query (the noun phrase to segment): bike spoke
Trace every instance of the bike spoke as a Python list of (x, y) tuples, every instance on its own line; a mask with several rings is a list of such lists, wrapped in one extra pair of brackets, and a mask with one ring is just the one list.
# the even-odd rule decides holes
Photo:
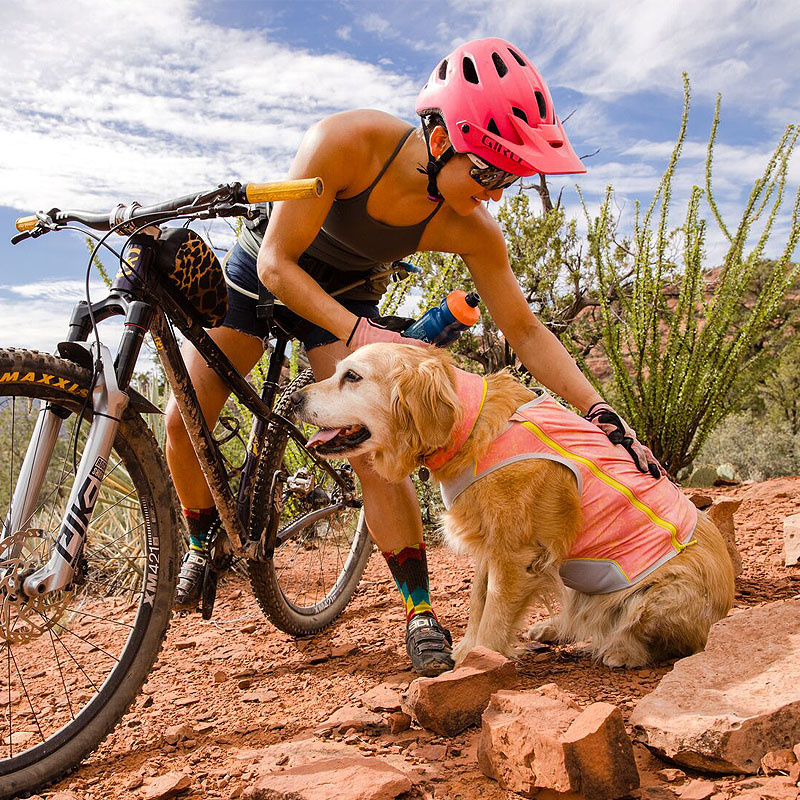
[(72, 614), (76, 614), (103, 622), (105, 622), (127, 628), (132, 630), (134, 626), (128, 623), (119, 620), (102, 617), (92, 614), (81, 609), (73, 608), (68, 608), (69, 612)]
[[(16, 671), (19, 677), (21, 686), (27, 700), (36, 725), (43, 742), (47, 740), (46, 739), (40, 725), (39, 720), (30, 697), (29, 693), (14, 655), (10, 646), (8, 649)], [(11, 737), (9, 737), (9, 741), (11, 741)]]
[(144, 522), (140, 522), (139, 524), (132, 528), (124, 530), (120, 535), (96, 550), (92, 550), (85, 554), (88, 556), (90, 555), (96, 557), (105, 550), (124, 539), (143, 527)]
[(59, 673), (64, 691), (66, 703), (69, 709), (70, 717), (74, 720), (75, 716), (63, 672), (55, 644), (55, 638), (52, 629), (48, 629), (48, 631), (52, 647), (55, 660), (58, 667)]

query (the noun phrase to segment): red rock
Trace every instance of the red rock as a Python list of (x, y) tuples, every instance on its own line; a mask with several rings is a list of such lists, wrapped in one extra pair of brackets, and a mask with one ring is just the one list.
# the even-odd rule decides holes
[(678, 794), (681, 800), (706, 800), (716, 792), (716, 788), (714, 784), (708, 781), (700, 780), (692, 780), (679, 790)]
[(795, 497), (798, 487), (797, 478), (775, 478), (763, 482), (757, 483), (746, 489), (742, 495), (742, 499), (750, 501), (754, 500), (770, 502), (780, 497)]
[(780, 750), (771, 751), (765, 754), (761, 761), (761, 766), (765, 773), (768, 774), (779, 772), (783, 772), (788, 773), (793, 765), (797, 764), (797, 759), (794, 752), (789, 749), (778, 749)]
[(756, 787), (750, 788), (741, 793), (736, 796), (736, 800), (797, 800), (800, 795), (796, 782), (789, 777), (783, 776), (768, 779)]
[(173, 699), (173, 703), (175, 706), (182, 707), (188, 706), (198, 702), (199, 698), (192, 696), (184, 696)]
[(367, 692), (360, 698), (363, 705), (373, 711), (398, 711), (401, 707), (401, 698), (399, 693), (383, 683), (374, 687)]
[(347, 705), (338, 709), (315, 729), (315, 733), (322, 733), (336, 729), (345, 730), (352, 728), (359, 732), (369, 727), (380, 727), (384, 725), (383, 719), (380, 715), (363, 708), (352, 705)]
[(191, 786), (192, 782), (191, 778), (186, 774), (177, 772), (170, 772), (151, 780), (144, 787), (143, 794), (144, 800), (166, 800), (175, 796), (187, 790)]
[(518, 681), (516, 670), (513, 662), (498, 653), (482, 648), (474, 648), (457, 668), (434, 678), (419, 678), (411, 683), (406, 700), (407, 706), (420, 725), (441, 735), (454, 736), (470, 726), (478, 723), (492, 693), (500, 689), (516, 686)]
[(783, 547), (784, 565), (789, 566), (800, 564), (800, 514), (794, 514), (787, 517), (783, 520)]
[(227, 675), (223, 670), (218, 670), (214, 673), (213, 678), (215, 683), (224, 683), (227, 679)]
[(635, 737), (663, 757), (694, 769), (718, 773), (756, 773), (765, 754), (800, 739), (800, 629), (797, 624), (800, 613), (800, 598), (749, 608), (721, 620), (712, 626), (705, 651), (677, 661), (655, 690), (639, 701), (630, 718)]
[(557, 738), (566, 731), (579, 713), (579, 708), (570, 697), (552, 683), (531, 692), (500, 691), (492, 695), (489, 705), (482, 715), (482, 726), (477, 755), (479, 767), (483, 773), (499, 782), (502, 787), (531, 797), (538, 787), (554, 789), (561, 792), (570, 791), (570, 779)]
[(396, 734), (407, 730), (410, 728), (412, 720), (411, 716), (401, 711), (393, 712), (389, 717), (390, 731), (391, 734)]
[(182, 724), (171, 726), (166, 729), (163, 735), (163, 740), (168, 744), (174, 745), (183, 740), (187, 739), (194, 738), (195, 733), (192, 727), (187, 723), (182, 723)]
[(345, 643), (332, 648), (331, 655), (334, 658), (346, 657), (354, 654), (359, 651), (359, 646), (355, 643)]
[(430, 761), (441, 761), (445, 759), (447, 755), (447, 746), (442, 744), (430, 744), (417, 747), (412, 754), (418, 758)]
[(662, 786), (651, 786), (649, 787), (644, 787), (640, 790), (639, 795), (640, 800), (676, 800), (677, 795), (669, 788)]
[(574, 790), (579, 791), (589, 800), (603, 800), (619, 797), (639, 787), (639, 776), (634, 757), (632, 745), (626, 733), (623, 718), (618, 708), (612, 704), (601, 702), (591, 704), (575, 720), (560, 740), (565, 750), (567, 767), (570, 773)]
[(710, 506), (713, 502), (713, 498), (708, 495), (700, 493), (693, 493), (689, 495), (689, 499), (698, 509), (704, 509)]
[(656, 776), (667, 782), (674, 782), (682, 780), (686, 778), (686, 773), (679, 769), (671, 768), (666, 768), (656, 772)]
[(260, 776), (242, 795), (249, 800), (341, 800), (346, 796), (348, 800), (392, 800), (400, 794), (411, 790), (412, 782), (405, 773), (374, 757), (349, 756), (318, 761), (279, 772), (275, 772)]
[(721, 532), (734, 568), (734, 574), (737, 578), (742, 572), (743, 568), (740, 554), (736, 545), (734, 522), (733, 516), (740, 506), (742, 501), (737, 499), (719, 498), (706, 511), (709, 518)]
[(594, 704), (582, 712), (572, 698), (552, 683), (530, 692), (502, 691), (494, 693), (484, 715), (478, 750), (479, 768), (506, 789), (531, 797), (543, 790), (554, 790), (561, 793), (581, 793), (588, 800), (607, 800), (627, 794), (640, 784), (632, 747), (626, 735), (620, 711), (606, 702)]
[(245, 692), (240, 695), (241, 702), (252, 702), (256, 703), (273, 701), (278, 698), (278, 694), (276, 691), (269, 689), (261, 689), (251, 692)]

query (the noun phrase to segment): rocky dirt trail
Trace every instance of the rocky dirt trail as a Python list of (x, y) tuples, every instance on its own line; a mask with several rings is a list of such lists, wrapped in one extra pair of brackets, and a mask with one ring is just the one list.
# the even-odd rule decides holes
[[(403, 768), (413, 782), (404, 797), (462, 800), (516, 798), (481, 773), (475, 760), (479, 730), (474, 727), (452, 738), (443, 738), (417, 727), (391, 734), (389, 712), (380, 712), (385, 724), (361, 726), (357, 721), (343, 729), (316, 733), (323, 721), (345, 705), (361, 706), (365, 693), (383, 683), (387, 690), (404, 691), (414, 676), (407, 671), (403, 640), (403, 615), (398, 596), (382, 558), (375, 552), (356, 597), (342, 618), (329, 630), (312, 639), (295, 640), (271, 627), (261, 614), (244, 578), (234, 574), (221, 585), (214, 620), (206, 623), (196, 614), (175, 617), (158, 663), (136, 704), (118, 727), (77, 771), (41, 795), (54, 800), (116, 798), (238, 798), (258, 775), (280, 765), (298, 763), (292, 741), (313, 740), (326, 757), (373, 756)], [(739, 609), (800, 595), (800, 568), (782, 566), (782, 519), (800, 511), (800, 477), (715, 489), (702, 493), (743, 499), (735, 517), (737, 542), (744, 564), (735, 603)], [(525, 653), (518, 663), (519, 690), (554, 682), (582, 707), (599, 700), (618, 705), (626, 722), (636, 701), (653, 690), (672, 665), (629, 671), (598, 666), (573, 647), (538, 647)], [(754, 784), (753, 777), (723, 777), (677, 772), (638, 743), (634, 747), (643, 787), (632, 796), (727, 799), (747, 792)], [(469, 561), (440, 546), (430, 551), (434, 604), (457, 639), (465, 630), (471, 570)], [(543, 617), (544, 609), (533, 609), (531, 620)], [(342, 785), (341, 798), (354, 795)]]

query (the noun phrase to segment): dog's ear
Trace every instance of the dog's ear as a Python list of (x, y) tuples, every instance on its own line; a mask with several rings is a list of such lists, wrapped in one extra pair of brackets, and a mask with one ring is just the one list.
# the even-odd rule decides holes
[(451, 440), (461, 407), (455, 387), (454, 371), (448, 360), (437, 352), (428, 354), (422, 353), (396, 365), (391, 376), (392, 386), (390, 406), (390, 416), (395, 427), (398, 441), (404, 443), (403, 449), (407, 449), (412, 470), (418, 463), (420, 457), (448, 444)]

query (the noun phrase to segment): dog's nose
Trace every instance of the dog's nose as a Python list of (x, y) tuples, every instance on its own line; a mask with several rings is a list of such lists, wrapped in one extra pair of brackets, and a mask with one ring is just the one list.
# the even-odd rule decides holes
[(305, 401), (305, 397), (304, 393), (300, 390), (294, 392), (289, 396), (289, 400), (292, 405), (292, 410), (296, 412), (300, 410), (303, 405)]

